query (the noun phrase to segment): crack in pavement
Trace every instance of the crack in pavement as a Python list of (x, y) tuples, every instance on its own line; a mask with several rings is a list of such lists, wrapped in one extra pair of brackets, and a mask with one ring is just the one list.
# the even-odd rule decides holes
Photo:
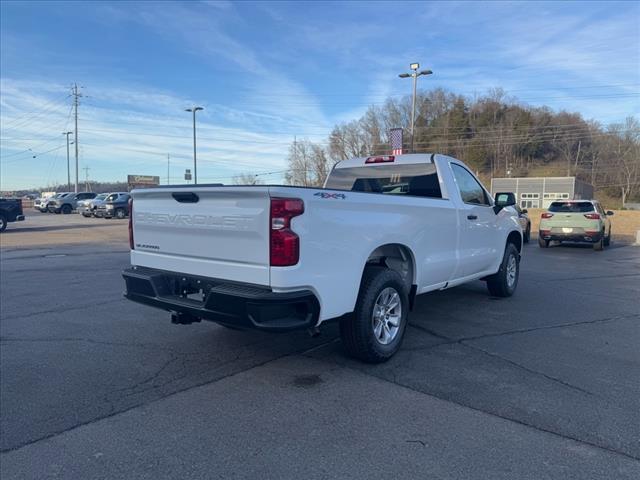
[(343, 367), (363, 374), (398, 387), (406, 389), (419, 394), (429, 396), (451, 404), (483, 414), (511, 422), (542, 432), (568, 440), (593, 447), (597, 449), (602, 450), (628, 458), (633, 460), (640, 461), (640, 456), (635, 456), (626, 452), (620, 451), (608, 446), (601, 445), (569, 435), (535, 425), (519, 419), (508, 417), (488, 411), (447, 398), (441, 397), (432, 393), (428, 393), (418, 390), (407, 385), (395, 383), (387, 379), (375, 375), (366, 371), (353, 368), (347, 365), (343, 365)]
[[(146, 406), (184, 392), (207, 385), (216, 383), (228, 378), (232, 377), (290, 356), (301, 355), (322, 347), (335, 341), (335, 338), (328, 341), (302, 351), (297, 349), (291, 352), (285, 353), (250, 366), (239, 371), (230, 373), (212, 380), (207, 380), (179, 389), (164, 396), (153, 400), (136, 404), (124, 409), (115, 411), (107, 415), (102, 415), (87, 421), (78, 423), (74, 425), (29, 441), (23, 442), (17, 445), (0, 450), (1, 454), (12, 452), (58, 436), (82, 427), (104, 420), (140, 407)], [(108, 403), (112, 403), (109, 400), (105, 399)]]
[(594, 324), (613, 321), (623, 320), (631, 318), (640, 318), (640, 314), (624, 314), (606, 318), (567, 323), (519, 329), (507, 331), (470, 337), (464, 337), (457, 340), (459, 342), (467, 342), (487, 338), (497, 337), (516, 334), (525, 333), (542, 330), (570, 327), (583, 325)]
[(492, 353), (479, 347), (463, 342), (458, 342), (461, 344), (469, 348), (471, 348), (493, 358), (496, 358), (525, 371), (537, 375), (541, 376), (549, 380), (560, 384), (590, 396), (598, 396), (591, 392), (557, 378), (536, 370), (534, 370), (495, 353)]
[(87, 310), (85, 309), (98, 306), (102, 306), (114, 303), (121, 302), (123, 298), (119, 298), (115, 300), (111, 300), (100, 302), (92, 302), (91, 304), (81, 305), (83, 306), (72, 307), (67, 305), (58, 307), (53, 309), (40, 311), (31, 312), (27, 314), (11, 316), (4, 316), (3, 319), (4, 321), (9, 320), (13, 320), (32, 317), (33, 316), (51, 313), (59, 313), (72, 311), (79, 310)]
[(640, 273), (631, 273), (629, 274), (603, 275), (599, 275), (579, 277), (561, 278), (557, 278), (545, 279), (545, 283), (561, 281), (585, 280), (591, 279), (612, 278), (631, 277), (640, 276)]

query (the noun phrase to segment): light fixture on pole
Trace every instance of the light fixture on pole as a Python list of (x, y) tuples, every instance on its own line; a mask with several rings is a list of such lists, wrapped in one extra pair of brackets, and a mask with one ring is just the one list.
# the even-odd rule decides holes
[(406, 73), (398, 74), (400, 78), (414, 78), (413, 87), (412, 109), (411, 120), (411, 153), (415, 152), (414, 151), (414, 139), (415, 117), (416, 98), (417, 86), (417, 77), (424, 75), (431, 75), (433, 72), (430, 70), (425, 70), (417, 71), (420, 67), (419, 63), (413, 63), (409, 65), (413, 73)]
[(191, 108), (185, 109), (185, 111), (193, 113), (193, 150), (194, 168), (194, 172), (193, 176), (194, 180), (194, 184), (197, 184), (197, 172), (196, 149), (196, 112), (203, 109), (203, 107), (195, 106)]

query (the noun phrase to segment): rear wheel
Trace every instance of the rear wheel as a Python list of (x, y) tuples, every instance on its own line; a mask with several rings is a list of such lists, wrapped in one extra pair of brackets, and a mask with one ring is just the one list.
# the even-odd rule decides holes
[(0, 232), (4, 231), (6, 229), (7, 225), (7, 221), (4, 215), (0, 215)]
[(604, 229), (601, 233), (600, 240), (596, 243), (593, 244), (593, 249), (596, 251), (602, 251), (604, 247)]
[(370, 363), (378, 363), (386, 361), (398, 351), (401, 345), (408, 320), (409, 299), (406, 287), (400, 275), (394, 271), (383, 267), (366, 267), (363, 277), (355, 310), (352, 314), (340, 322), (340, 335), (347, 353), (351, 356)]
[(523, 243), (529, 243), (530, 239), (530, 231), (531, 227), (529, 223), (523, 236)]
[(546, 240), (539, 236), (538, 239), (539, 246), (542, 248), (548, 248), (549, 244), (549, 240)]
[(518, 283), (519, 275), (519, 262), (520, 256), (518, 251), (514, 244), (508, 243), (506, 247), (501, 265), (499, 271), (495, 274), (487, 278), (487, 286), (489, 291), (492, 296), (503, 297), (510, 297), (515, 291)]

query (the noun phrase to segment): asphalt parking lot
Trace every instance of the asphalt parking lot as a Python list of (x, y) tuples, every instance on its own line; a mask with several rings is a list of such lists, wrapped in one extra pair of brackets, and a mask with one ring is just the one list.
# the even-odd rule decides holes
[(491, 298), (481, 282), (419, 297), (401, 353), (385, 364), (371, 367), (345, 358), (334, 325), (324, 329), (321, 337), (311, 338), (304, 332), (279, 335), (229, 330), (214, 324), (171, 325), (168, 314), (123, 300), (120, 271), (128, 265), (126, 222), (46, 215), (32, 215), (12, 232), (2, 233), (0, 313), (0, 475), (3, 479), (82, 478), (502, 478), (535, 479), (640, 478), (640, 247), (615, 245), (601, 253), (575, 245), (540, 250), (535, 241), (525, 247), (518, 291), (511, 299)]

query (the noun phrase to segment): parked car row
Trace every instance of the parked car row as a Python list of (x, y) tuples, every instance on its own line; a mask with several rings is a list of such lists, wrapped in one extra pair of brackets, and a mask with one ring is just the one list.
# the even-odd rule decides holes
[(69, 214), (76, 211), (86, 217), (113, 218), (113, 217), (123, 219), (129, 215), (129, 202), (130, 196), (128, 192), (115, 192), (98, 194), (94, 192), (81, 192), (77, 193), (69, 192), (61, 192), (47, 198), (40, 198), (35, 200), (33, 208), (43, 213)]

